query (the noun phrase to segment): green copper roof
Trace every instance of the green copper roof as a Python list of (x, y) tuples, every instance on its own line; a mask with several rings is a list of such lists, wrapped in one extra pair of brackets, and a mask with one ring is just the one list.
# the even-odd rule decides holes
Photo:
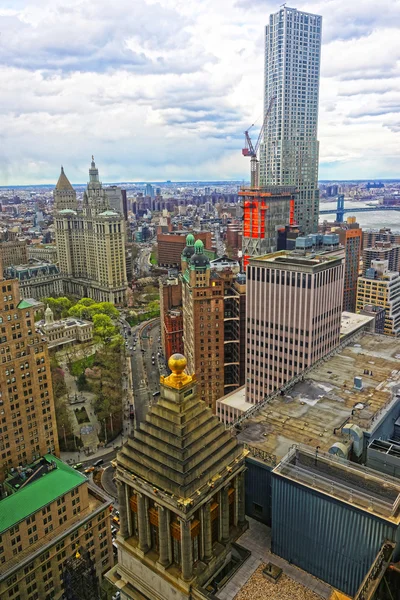
[(32, 306), (32, 304), (27, 301), (23, 299), (23, 301), (22, 299), (18, 305), (18, 308), (23, 309), (27, 308), (31, 308)]
[(18, 523), (56, 499), (86, 481), (86, 477), (63, 462), (52, 455), (45, 455), (44, 458), (49, 462), (54, 461), (57, 468), (44, 474), (41, 478), (28, 483), (23, 488), (0, 501), (0, 533)]
[(197, 253), (202, 253), (204, 250), (204, 245), (203, 243), (200, 239), (196, 241), (194, 245), (196, 254)]

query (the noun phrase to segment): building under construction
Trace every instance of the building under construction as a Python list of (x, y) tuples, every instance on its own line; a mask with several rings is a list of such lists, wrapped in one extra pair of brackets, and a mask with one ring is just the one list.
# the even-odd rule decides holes
[(243, 267), (245, 268), (250, 257), (263, 255), (277, 251), (277, 244), (278, 230), (294, 223), (295, 200), (296, 186), (267, 186), (265, 187), (245, 187), (238, 193), (243, 199), (243, 234), (242, 241)]

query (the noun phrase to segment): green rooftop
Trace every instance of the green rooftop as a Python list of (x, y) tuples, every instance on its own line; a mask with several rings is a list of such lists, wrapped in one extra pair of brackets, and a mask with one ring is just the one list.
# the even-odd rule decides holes
[(18, 305), (18, 308), (22, 309), (31, 308), (33, 305), (29, 302), (28, 301), (23, 299), (23, 301), (22, 299)]
[[(41, 477), (39, 468), (36, 473), (36, 477), (30, 482), (26, 483), (24, 487), (0, 501), (0, 533), (25, 519), (32, 514), (43, 508), (56, 499), (75, 488), (88, 479), (83, 475), (52, 455), (48, 454), (43, 457), (48, 465), (55, 464), (55, 469), (44, 472)], [(5, 481), (12, 483), (13, 478), (18, 475), (17, 470)], [(34, 469), (41, 461), (37, 461), (30, 467)], [(26, 482), (31, 475), (26, 474)], [(24, 468), (25, 474), (29, 467)]]

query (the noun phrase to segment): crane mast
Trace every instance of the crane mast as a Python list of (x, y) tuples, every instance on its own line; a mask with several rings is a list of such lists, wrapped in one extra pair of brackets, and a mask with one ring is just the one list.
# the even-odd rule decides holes
[(270, 99), (269, 105), (264, 117), (262, 126), (259, 133), (256, 144), (253, 145), (249, 132), (251, 128), (254, 124), (247, 130), (244, 132), (245, 138), (245, 146), (242, 150), (243, 156), (250, 157), (250, 182), (251, 188), (255, 188), (259, 187), (259, 165), (258, 152), (261, 140), (263, 136), (266, 124), (271, 112), (275, 99), (275, 95)]

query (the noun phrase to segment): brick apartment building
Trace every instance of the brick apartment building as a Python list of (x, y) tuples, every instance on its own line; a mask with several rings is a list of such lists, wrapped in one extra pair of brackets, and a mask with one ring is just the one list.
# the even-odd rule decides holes
[(18, 280), (0, 280), (0, 294), (0, 405), (2, 416), (0, 427), (0, 482), (11, 468), (30, 463), (47, 453), (58, 455), (59, 451), (54, 402), (47, 342), (43, 336), (35, 330), (34, 309), (29, 302), (20, 299)]
[(243, 384), (244, 380), (244, 372), (243, 368), (245, 300), (246, 287), (244, 274), (240, 276), (238, 263), (225, 257), (212, 261), (212, 266), (205, 253), (201, 240), (194, 241), (188, 236), (188, 244), (182, 255), (182, 296), (184, 348), (188, 363), (188, 372), (197, 374), (199, 395), (215, 413), (216, 403), (219, 398)]
[(27, 249), (27, 245), (26, 241), (14, 240), (16, 241), (0, 241), (0, 260), (2, 264), (3, 269), (6, 269), (8, 267), (22, 264), (26, 264), (28, 262)]
[[(157, 253), (158, 265), (162, 267), (173, 268), (180, 268), (181, 264), (181, 256), (186, 244), (186, 237), (188, 233), (182, 230), (169, 233), (161, 233), (157, 234)], [(212, 237), (210, 231), (202, 231), (202, 232), (193, 233), (195, 240), (202, 240), (205, 249), (211, 250), (212, 246)]]

